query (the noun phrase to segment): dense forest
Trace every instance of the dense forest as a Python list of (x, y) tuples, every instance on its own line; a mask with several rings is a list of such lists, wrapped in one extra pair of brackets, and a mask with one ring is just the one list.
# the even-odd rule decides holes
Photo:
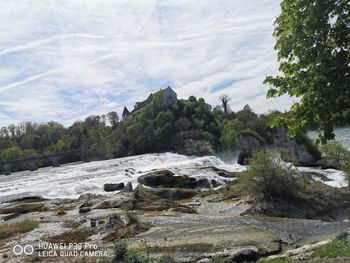
[[(126, 120), (121, 121), (115, 111), (102, 116), (94, 115), (88, 117), (83, 121), (77, 121), (68, 128), (58, 123), (52, 122), (40, 124), (28, 122), (1, 128), (0, 133), (0, 162), (44, 155), (78, 149), (81, 151), (80, 158), (84, 161), (98, 160), (154, 152), (173, 151), (180, 152), (185, 142), (189, 140), (199, 142), (205, 142), (210, 145), (215, 152), (233, 149), (237, 136), (241, 133), (250, 133), (264, 142), (269, 143), (275, 131), (268, 125), (272, 116), (281, 113), (275, 112), (265, 115), (256, 115), (248, 105), (238, 112), (231, 111), (228, 104), (229, 98), (225, 96), (221, 97), (221, 105), (212, 108), (204, 99), (192, 96), (185, 100), (178, 100), (166, 105), (162, 104), (160, 100), (155, 99), (140, 112), (136, 115)], [(77, 161), (77, 156), (72, 155), (65, 158), (64, 162)]]

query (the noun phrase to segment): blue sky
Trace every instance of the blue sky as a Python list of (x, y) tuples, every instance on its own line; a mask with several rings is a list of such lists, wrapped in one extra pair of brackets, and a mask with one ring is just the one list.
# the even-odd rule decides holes
[(120, 113), (124, 105), (131, 107), (135, 101), (139, 101), (147, 97), (149, 93), (171, 84), (180, 98), (186, 98), (191, 95), (204, 98), (209, 104), (216, 105), (220, 95), (227, 94), (232, 98), (230, 107), (234, 110), (239, 110), (248, 102), (256, 112), (262, 113), (274, 109), (284, 110), (290, 107), (292, 100), (286, 96), (276, 100), (266, 100), (264, 94), (268, 88), (261, 83), (267, 74), (278, 74), (278, 66), (273, 48), (275, 41), (272, 36), (273, 23), (279, 12), (279, 1), (273, 0), (206, 0), (117, 0), (18, 0), (14, 1), (0, 0), (0, 126), (21, 121), (33, 121), (40, 122), (54, 120), (67, 125), (78, 119), (82, 119), (91, 114), (103, 114), (114, 110)]

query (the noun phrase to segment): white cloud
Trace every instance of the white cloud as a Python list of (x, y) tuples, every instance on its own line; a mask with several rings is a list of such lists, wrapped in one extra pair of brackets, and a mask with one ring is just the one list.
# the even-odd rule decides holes
[[(276, 55), (273, 47), (275, 42), (272, 36), (273, 22), (279, 11), (279, 2), (272, 0), (232, 0), (210, 1), (188, 0), (62, 0), (58, 1), (46, 0), (24, 0), (12, 1), (1, 0), (0, 16), (0, 125), (23, 120), (40, 121), (53, 120), (69, 124), (90, 114), (102, 114), (112, 110), (121, 111), (124, 105), (131, 106), (133, 102), (144, 99), (149, 93), (169, 84), (174, 87), (180, 97), (186, 98), (192, 94), (204, 98), (211, 104), (216, 104), (220, 95), (225, 93), (232, 97), (232, 108), (237, 111), (248, 102), (257, 112), (265, 112), (271, 109), (287, 109), (291, 104), (291, 99), (287, 98), (267, 101), (263, 93), (268, 89), (262, 83), (264, 76), (277, 73)], [(213, 92), (213, 86), (233, 82), (221, 90)]]

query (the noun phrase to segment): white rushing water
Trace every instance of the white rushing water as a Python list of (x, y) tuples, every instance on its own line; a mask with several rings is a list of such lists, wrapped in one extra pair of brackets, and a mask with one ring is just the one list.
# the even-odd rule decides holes
[[(193, 157), (170, 153), (163, 153), (161, 154), (148, 154), (137, 156), (86, 163), (79, 163), (66, 165), (56, 168), (49, 167), (43, 168), (33, 172), (27, 171), (16, 173), (8, 176), (0, 175), (0, 202), (1, 202), (25, 196), (41, 196), (45, 198), (77, 198), (82, 194), (88, 193), (97, 194), (114, 194), (105, 192), (102, 187), (106, 183), (118, 183), (122, 182), (125, 184), (129, 182), (136, 186), (138, 177), (155, 169), (167, 169), (175, 173), (175, 175), (186, 175), (197, 178), (201, 178), (214, 179), (222, 184), (227, 178), (221, 177), (209, 167), (213, 166), (222, 169), (232, 172), (238, 172), (245, 171), (246, 167), (238, 165), (227, 156), (221, 156), (225, 160), (231, 160), (226, 163), (214, 156), (198, 157)], [(312, 173), (312, 178), (333, 187), (343, 187), (347, 186), (346, 177), (343, 172), (331, 169), (325, 170), (314, 168), (298, 167), (298, 171), (308, 172)], [(342, 142), (342, 144), (350, 150), (350, 127), (336, 129), (336, 139)], [(316, 132), (309, 132), (311, 138), (316, 138)]]
[(27, 171), (16, 173), (8, 176), (0, 175), (0, 202), (2, 202), (20, 197), (36, 195), (46, 198), (77, 198), (82, 194), (88, 193), (97, 194), (114, 194), (104, 192), (103, 187), (105, 183), (126, 183), (131, 182), (134, 187), (137, 183), (137, 178), (146, 173), (156, 169), (167, 169), (175, 173), (175, 175), (187, 175), (191, 177), (200, 178), (214, 179), (220, 183), (228, 179), (220, 176), (209, 168), (212, 166), (232, 172), (238, 172), (245, 171), (246, 167), (236, 164), (227, 164), (216, 157), (212, 156), (200, 157), (192, 157), (170, 153), (162, 153), (160, 154), (148, 154), (130, 157), (85, 163), (73, 164), (63, 166), (55, 168), (49, 167), (43, 168), (33, 172)]
[(346, 187), (348, 184), (346, 179), (347, 177), (345, 173), (341, 171), (333, 169), (326, 169), (324, 170), (319, 168), (303, 167), (297, 167), (296, 169), (301, 172), (305, 172), (313, 175), (311, 176), (313, 180), (321, 182), (329, 186), (339, 188)]
[[(339, 142), (346, 148), (350, 150), (350, 127), (344, 127), (340, 128), (336, 128), (335, 131), (335, 139)], [(318, 135), (316, 131), (311, 131), (307, 134), (311, 137), (309, 138), (315, 139), (319, 136)]]

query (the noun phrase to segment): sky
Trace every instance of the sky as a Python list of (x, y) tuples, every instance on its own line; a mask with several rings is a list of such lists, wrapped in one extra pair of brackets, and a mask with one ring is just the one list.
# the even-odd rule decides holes
[(278, 74), (277, 54), (274, 48), (275, 40), (272, 36), (274, 20), (280, 12), (279, 1), (275, 0), (87, 0), (0, 0), (0, 126), (23, 121), (43, 122), (54, 121), (69, 125), (92, 114), (103, 114), (116, 110), (120, 116), (124, 105), (132, 109), (135, 101), (142, 101), (152, 92), (170, 86), (177, 92), (179, 98), (187, 98), (191, 95), (202, 97), (213, 106), (218, 104), (220, 95), (226, 94), (231, 98), (230, 105), (233, 110), (239, 110), (247, 103), (258, 113), (265, 113), (271, 110), (288, 110), (294, 100), (287, 97), (271, 100), (266, 99), (267, 86), (261, 84), (266, 76)]

